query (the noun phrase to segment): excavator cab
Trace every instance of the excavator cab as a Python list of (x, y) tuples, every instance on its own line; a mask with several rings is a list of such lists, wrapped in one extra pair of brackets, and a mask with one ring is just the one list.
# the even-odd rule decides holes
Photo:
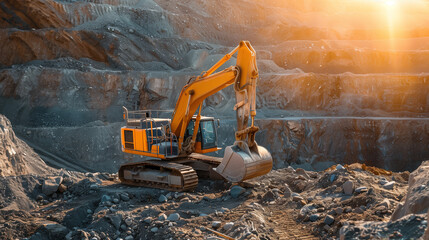
[[(221, 149), (217, 145), (217, 133), (213, 117), (206, 117), (202, 116), (199, 123), (198, 132), (196, 138), (195, 148), (193, 152), (198, 153), (203, 153), (201, 154), (217, 151)], [(184, 137), (185, 141), (184, 145), (188, 144), (194, 132), (196, 121), (196, 115), (191, 120), (185, 132), (185, 136)]]

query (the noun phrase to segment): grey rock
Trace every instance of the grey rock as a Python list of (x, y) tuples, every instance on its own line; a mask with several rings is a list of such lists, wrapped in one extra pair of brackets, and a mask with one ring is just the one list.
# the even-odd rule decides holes
[(310, 177), (306, 172), (305, 170), (301, 168), (298, 168), (294, 171), (296, 171), (296, 173), (303, 176), (307, 179), (311, 178)]
[(392, 181), (385, 183), (383, 186), (384, 189), (391, 190), (394, 188), (395, 182), (396, 181)]
[(364, 212), (362, 208), (360, 207), (356, 208), (355, 208), (353, 212), (355, 213), (362, 214)]
[(109, 215), (107, 216), (113, 226), (117, 229), (119, 229), (122, 221), (122, 215), (118, 214), (114, 214), (116, 215)]
[(385, 178), (381, 178), (379, 181), (380, 186), (381, 185), (384, 185), (388, 182)]
[(386, 198), (378, 204), (377, 203), (377, 207), (380, 206), (382, 206), (386, 208), (386, 209), (390, 209), (391, 205), (390, 206), (390, 201)]
[(134, 237), (130, 235), (124, 238), (126, 239), (123, 240), (134, 240)]
[(334, 182), (336, 180), (337, 176), (334, 174), (330, 175), (330, 179), (329, 177), (330, 182)]
[(245, 188), (244, 188), (240, 186), (236, 185), (232, 187), (230, 191), (230, 195), (234, 198), (238, 198), (241, 194), (245, 192)]
[(298, 202), (302, 200), (304, 200), (304, 198), (297, 193), (292, 193), (292, 200)]
[(167, 218), (166, 214), (161, 214), (160, 216), (159, 214), (158, 220), (163, 221), (167, 220)]
[(150, 231), (154, 233), (158, 232), (158, 227), (154, 227), (149, 230), (152, 230)]
[(127, 228), (128, 227), (124, 224), (123, 224), (120, 226), (121, 230), (125, 231)]
[(355, 189), (356, 194), (357, 193), (361, 193), (369, 191), (368, 190), (368, 188), (364, 186), (360, 187), (359, 187)]
[(223, 227), (224, 230), (227, 231), (231, 229), (234, 225), (234, 223), (232, 222), (227, 222)]
[(113, 203), (118, 204), (119, 203), (119, 199), (115, 198), (113, 199)]
[(342, 209), (344, 208), (338, 207), (336, 208), (335, 209), (335, 213), (339, 215), (339, 214), (343, 213), (344, 210)]
[(134, 223), (133, 222), (132, 218), (126, 218), (125, 220), (125, 224), (128, 226), (130, 226)]
[(352, 208), (350, 206), (346, 206), (348, 207), (345, 207), (344, 212), (348, 213), (352, 212)]
[(220, 227), (221, 226), (221, 222), (219, 221), (213, 221), (212, 224), (211, 223), (213, 229), (216, 229)]
[(42, 187), (42, 192), (46, 195), (48, 196), (54, 193), (58, 190), (59, 185), (62, 183), (63, 179), (62, 177), (49, 177), (48, 179), (44, 180)]
[(268, 191), (263, 195), (262, 200), (266, 202), (270, 202), (276, 199), (277, 197), (275, 193), (272, 191), (270, 190)]
[(172, 221), (177, 221), (181, 218), (180, 217), (179, 213), (173, 213), (169, 215), (167, 219), (167, 220)]
[(106, 195), (103, 195), (101, 199), (101, 202), (105, 202), (110, 201), (112, 200), (110, 196)]
[(150, 224), (152, 220), (152, 218), (150, 217), (146, 217), (143, 221), (148, 224)]
[(167, 200), (167, 197), (161, 194), (158, 199), (158, 202), (162, 203), (167, 202), (168, 198)]
[(129, 201), (130, 199), (131, 198), (127, 195), (129, 194), (120, 194), (120, 198), (124, 201)]
[(340, 164), (339, 163), (336, 167), (336, 170), (341, 170), (346, 169)]
[(348, 180), (342, 185), (343, 189), (343, 190), (346, 195), (350, 195), (352, 194), (354, 189), (354, 185), (352, 181)]
[(327, 215), (324, 220), (324, 223), (328, 225), (331, 225), (335, 220), (333, 216), (329, 215)]
[(318, 214), (312, 214), (312, 216), (311, 214), (309, 218), (310, 220), (310, 221), (314, 222), (318, 220), (320, 215)]
[(36, 197), (37, 202), (38, 201), (40, 201), (44, 199), (44, 195), (40, 194)]
[(286, 198), (290, 198), (292, 195), (292, 191), (287, 184), (285, 184), (284, 197)]
[(69, 232), (69, 230), (64, 226), (60, 224), (47, 224), (43, 227), (49, 232), (49, 235), (55, 239), (60, 239), (65, 237)]

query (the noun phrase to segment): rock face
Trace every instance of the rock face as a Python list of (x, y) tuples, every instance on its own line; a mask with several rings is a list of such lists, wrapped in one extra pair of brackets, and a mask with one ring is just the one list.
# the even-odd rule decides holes
[(408, 187), (408, 191), (404, 202), (400, 203), (391, 217), (391, 221), (394, 221), (403, 217), (409, 214), (424, 214), (428, 211), (429, 207), (429, 189), (428, 185), (429, 173), (429, 161), (424, 161), (419, 168), (414, 171), (410, 174)]
[(0, 114), (0, 177), (20, 175), (31, 174), (45, 174), (50, 172), (53, 168), (48, 167), (42, 159), (23, 141), (16, 136), (12, 128), (10, 121), (4, 116)]

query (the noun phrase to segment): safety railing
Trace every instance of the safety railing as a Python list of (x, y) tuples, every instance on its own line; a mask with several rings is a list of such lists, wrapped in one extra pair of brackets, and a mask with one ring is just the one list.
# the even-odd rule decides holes
[[(129, 111), (127, 108), (123, 107), (124, 113), (124, 119), (128, 127), (135, 127), (146, 130), (147, 141), (148, 147), (148, 151), (140, 151), (143, 152), (152, 154), (163, 155), (167, 158), (176, 157), (179, 155), (178, 145), (178, 141), (177, 137), (174, 133), (170, 131), (171, 127), (170, 122), (170, 118), (173, 110), (141, 110)], [(151, 151), (153, 150), (152, 146), (155, 146), (155, 151)]]

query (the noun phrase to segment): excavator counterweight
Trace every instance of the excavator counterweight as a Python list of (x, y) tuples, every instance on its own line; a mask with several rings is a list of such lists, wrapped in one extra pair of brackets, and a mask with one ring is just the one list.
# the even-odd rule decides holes
[[(223, 178), (231, 182), (239, 182), (266, 174), (272, 169), (272, 157), (266, 149), (258, 145), (255, 140), (255, 135), (259, 128), (253, 124), (256, 113), (256, 92), (257, 80), (259, 75), (256, 63), (256, 52), (248, 41), (242, 41), (234, 50), (227, 54), (207, 71), (187, 83), (181, 91), (171, 118), (166, 117), (167, 113), (163, 111), (128, 111), (124, 106), (124, 117), (127, 125), (121, 128), (122, 151), (127, 153), (140, 155), (155, 158), (139, 163), (131, 163), (122, 165), (118, 174), (122, 183), (132, 185), (161, 188), (178, 191), (192, 190), (198, 183), (198, 176), (208, 176), (212, 178)], [(224, 159), (202, 155), (203, 154), (220, 150), (217, 145), (217, 134), (214, 118), (202, 116), (201, 112), (204, 99), (231, 85), (234, 86), (236, 101), (235, 107), (237, 119), (237, 129), (235, 133), (236, 143), (225, 148)], [(215, 73), (218, 68), (232, 57), (237, 52), (237, 61), (236, 65)]]

